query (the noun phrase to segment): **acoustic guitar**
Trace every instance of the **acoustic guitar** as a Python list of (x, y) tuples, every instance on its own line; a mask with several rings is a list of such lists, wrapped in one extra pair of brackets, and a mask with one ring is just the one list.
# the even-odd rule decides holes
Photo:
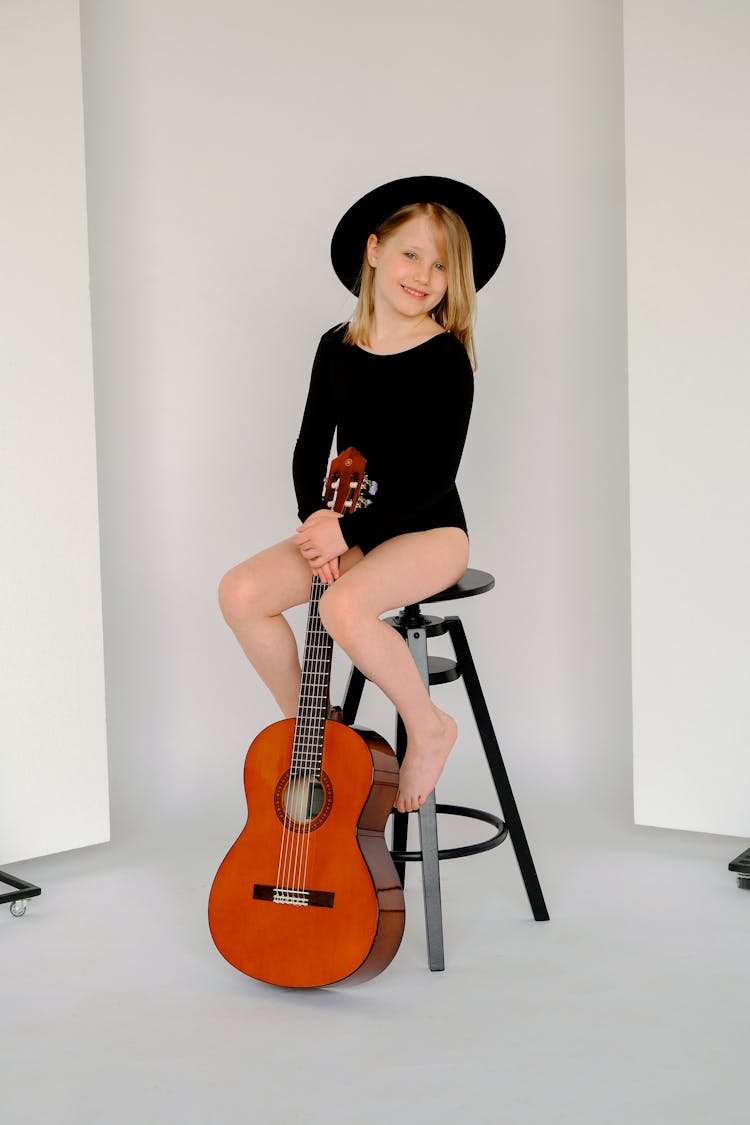
[[(282, 986), (302, 988), (366, 981), (381, 972), (394, 958), (403, 935), (405, 912), (403, 891), (383, 834), (398, 788), (398, 762), (391, 748), (375, 733), (330, 720), (329, 692), (333, 641), (322, 625), (318, 608), (325, 586), (313, 575), (302, 668), (302, 677), (297, 718), (282, 720), (265, 729), (250, 745), (243, 770), (248, 810), (247, 824), (219, 867), (211, 889), (208, 910), (210, 933), (220, 953), (236, 968), (255, 979)], [(369, 502), (364, 458), (352, 447), (333, 460), (323, 496), (327, 507), (345, 514)]]

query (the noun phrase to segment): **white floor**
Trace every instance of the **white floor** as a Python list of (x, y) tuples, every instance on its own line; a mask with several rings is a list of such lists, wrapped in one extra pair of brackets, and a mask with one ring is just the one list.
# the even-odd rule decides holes
[(5, 1125), (232, 1125), (236, 1123), (349, 1122), (479, 1123), (603, 1125), (638, 1122), (648, 1125), (747, 1125), (750, 1113), (744, 1086), (748, 1021), (750, 892), (738, 889), (726, 865), (747, 843), (727, 838), (637, 828), (570, 836), (550, 825), (530, 840), (552, 921), (533, 922), (509, 842), (494, 852), (443, 864), (443, 897), (447, 968), (442, 974), (427, 971), (419, 875), (410, 869), (407, 933), (397, 958), (383, 976), (357, 988), (295, 992), (259, 985), (228, 967), (211, 944), (205, 918), (207, 892), (216, 867), (231, 839), (162, 839), (130, 846), (114, 844), (12, 866), (14, 873), (41, 883), (44, 892), (18, 920), (2, 906), (0, 928), (4, 974), (0, 1012), (0, 1118)]

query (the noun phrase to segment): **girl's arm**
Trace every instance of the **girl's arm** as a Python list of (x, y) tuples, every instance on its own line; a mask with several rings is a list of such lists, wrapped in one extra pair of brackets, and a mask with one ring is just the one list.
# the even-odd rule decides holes
[(326, 333), (320, 341), (313, 364), (309, 389), (300, 429), (293, 455), (292, 471), (300, 521), (304, 522), (311, 513), (323, 507), (323, 489), (328, 469), (329, 458), (335, 426), (335, 415), (328, 354), (330, 343), (330, 333)]

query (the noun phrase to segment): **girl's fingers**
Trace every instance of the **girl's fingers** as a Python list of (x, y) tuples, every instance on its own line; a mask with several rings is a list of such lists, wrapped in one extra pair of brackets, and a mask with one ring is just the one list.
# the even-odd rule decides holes
[(325, 561), (325, 556), (318, 552), (317, 547), (299, 548), (301, 554), (309, 566), (312, 574), (318, 576), (326, 585), (330, 585), (340, 577), (339, 560), (337, 556)]
[(339, 512), (335, 512), (331, 509), (322, 509), (314, 512), (300, 525), (296, 529), (297, 533), (307, 531), (322, 519), (333, 517), (341, 520), (343, 513)]

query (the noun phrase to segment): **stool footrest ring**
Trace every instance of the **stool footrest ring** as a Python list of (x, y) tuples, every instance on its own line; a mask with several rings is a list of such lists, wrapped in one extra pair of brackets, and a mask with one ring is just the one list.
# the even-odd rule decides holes
[[(504, 821), (497, 815), (481, 810), (457, 805), (436, 803), (436, 813), (463, 817), (482, 821), (496, 827), (496, 833), (488, 839), (472, 844), (438, 850), (438, 856), (440, 860), (462, 857), (490, 850), (498, 846), (504, 841), (508, 833), (508, 828)], [(422, 861), (422, 850), (414, 851), (391, 850), (391, 856), (396, 862)]]

